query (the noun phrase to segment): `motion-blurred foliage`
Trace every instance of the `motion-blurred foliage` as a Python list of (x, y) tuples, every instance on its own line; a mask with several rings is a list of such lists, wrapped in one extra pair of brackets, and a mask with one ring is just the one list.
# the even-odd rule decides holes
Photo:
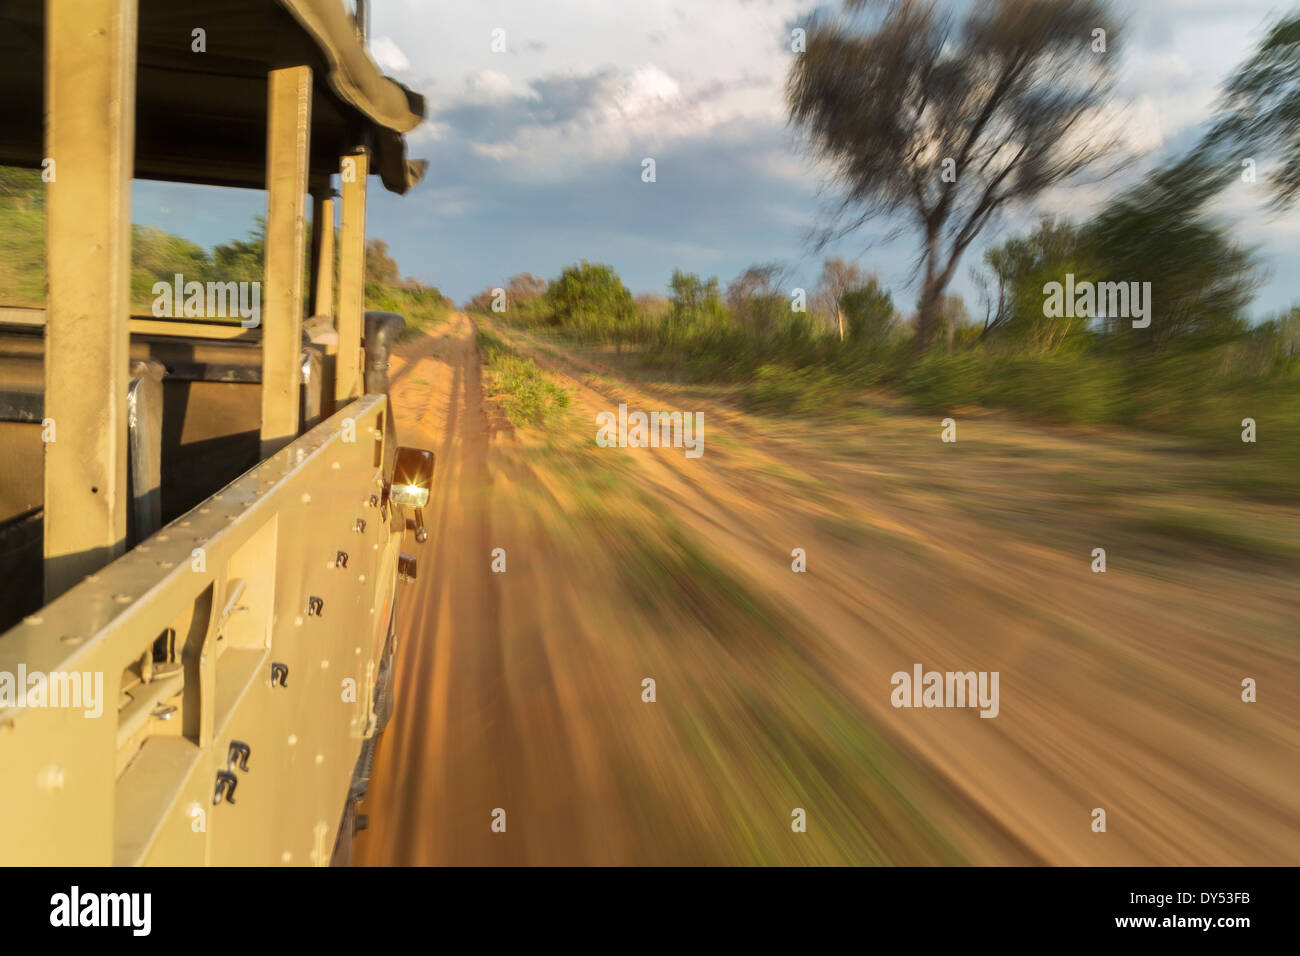
[[(988, 315), (984, 322), (972, 321), (964, 302), (952, 295), (941, 299), (934, 346), (920, 355), (911, 346), (914, 323), (899, 320), (889, 293), (872, 277), (842, 292), (839, 300), (847, 334), (840, 340), (838, 314), (792, 311), (783, 293), (781, 311), (771, 309), (777, 292), (754, 277), (768, 266), (746, 270), (722, 292), (720, 281), (676, 270), (664, 297), (644, 296), (634, 302), (609, 266), (569, 268), (546, 294), (509, 300), (503, 313), (493, 313), (489, 292), (475, 297), (467, 308), (527, 328), (552, 330), (591, 347), (634, 348), (637, 358), (655, 372), (690, 381), (733, 383), (748, 406), (778, 413), (824, 414), (853, 403), (872, 387), (896, 389), (925, 410), (947, 413), (967, 405), (1003, 408), (1035, 419), (1064, 424), (1125, 426), (1176, 434), (1239, 452), (1242, 418), (1254, 418), (1265, 440), (1249, 446), (1253, 461), (1242, 470), (1242, 487), (1264, 495), (1293, 492), (1300, 472), (1300, 305), (1252, 327), (1241, 314), (1249, 295), (1241, 295), (1224, 309), (1221, 290), (1251, 287), (1255, 269), (1246, 256), (1225, 254), (1226, 232), (1198, 258), (1193, 247), (1163, 240), (1148, 245), (1149, 269), (1158, 275), (1170, 248), (1179, 258), (1169, 267), (1194, 278), (1173, 314), (1156, 309), (1147, 339), (1126, 323), (1043, 317), (1043, 284), (1071, 271), (1081, 280), (1106, 274), (1091, 229), (1051, 220), (989, 252)], [(1123, 211), (1099, 221), (1123, 224)], [(813, 302), (835, 302), (822, 289)]]
[[(678, 378), (736, 384), (747, 404), (773, 411), (816, 415), (859, 400), (870, 387), (887, 386), (934, 413), (981, 404), (1065, 424), (1120, 425), (1186, 436), (1217, 455), (1240, 455), (1239, 487), (1257, 494), (1293, 494), (1300, 479), (1300, 305), (1252, 326), (1247, 311), (1263, 275), (1252, 251), (1211, 210), (1215, 198), (1238, 180), (1245, 147), (1278, 161), (1269, 186), (1278, 209), (1295, 201), (1300, 156), (1300, 14), (1293, 13), (1271, 26), (1259, 50), (1229, 83), (1203, 142), (1111, 199), (1088, 223), (1049, 219), (990, 248), (976, 277), (982, 288), (983, 317), (972, 320), (965, 302), (943, 292), (946, 273), (973, 232), (965, 231), (946, 265), (927, 267), (921, 302), (926, 319), (899, 316), (890, 293), (855, 264), (828, 258), (806, 312), (797, 310), (778, 264), (756, 264), (723, 288), (720, 281), (675, 269), (664, 296), (643, 296), (632, 303), (612, 269), (584, 264), (564, 271), (561, 293), (510, 300), (503, 318), (518, 325), (554, 328), (589, 345), (633, 346), (649, 368)], [(834, 123), (863, 120), (858, 104), (842, 116), (821, 94), (853, 86), (885, 100), (913, 95), (859, 54), (886, 38), (899, 39), (909, 68), (946, 56), (934, 37), (941, 24), (928, 3), (899, 5), (881, 33), (869, 39), (824, 19), (816, 23), (839, 58), (821, 74), (795, 74), (790, 94), (796, 112), (829, 137), (823, 144), (842, 158), (841, 177), (872, 210), (907, 210), (916, 166), (895, 162), (897, 150), (916, 144), (895, 113), (880, 109), (852, 136)], [(1129, 317), (1055, 317), (1044, 314), (1045, 286), (1071, 275), (1079, 282), (1152, 282), (1150, 327), (1136, 330)], [(1096, 14), (1105, 4), (1057, 0), (991, 4), (964, 25), (974, 39), (1011, 35), (1020, 9)], [(1062, 50), (1077, 49), (1075, 40), (1053, 28), (1030, 36), (1021, 57), (1059, 64)], [(1082, 92), (1047, 119), (1048, 127), (1096, 104), (1107, 82), (1092, 76)], [(960, 142), (965, 127), (957, 121), (971, 105), (959, 84), (948, 89), (953, 123), (943, 128)], [(1042, 91), (1014, 80), (1014, 92), (992, 106), (1012, 113)], [(869, 141), (897, 147), (869, 169), (855, 164)], [(1017, 58), (982, 61), (973, 46), (960, 66), (972, 74)], [(1255, 420), (1260, 438), (1253, 445), (1240, 441), (1244, 418)], [(1007, 196), (1009, 202), (1056, 178), (1056, 171)], [(485, 293), (468, 305), (484, 311)]]
[(490, 330), (479, 328), (476, 334), (476, 340), (489, 375), (488, 398), (499, 402), (502, 410), (512, 425), (518, 427), (529, 425), (546, 427), (551, 424), (558, 411), (568, 407), (570, 399), (567, 391), (553, 382), (529, 359), (521, 355)]
[[(190, 240), (154, 226), (132, 225), (131, 311), (136, 314), (151, 315), (155, 282), (172, 283), (178, 273), (187, 282), (262, 282), (265, 245), (265, 219), (259, 215), (247, 237), (215, 245), (210, 252)], [(0, 166), (0, 305), (41, 308), (46, 300), (45, 263), (45, 190), (40, 171)], [(410, 278), (403, 279), (385, 241), (373, 238), (367, 242), (365, 283), (366, 308), (403, 313), (411, 331), (448, 316), (455, 304), (437, 289)], [(310, 301), (310, 258), (312, 223), (306, 224), (303, 302)]]

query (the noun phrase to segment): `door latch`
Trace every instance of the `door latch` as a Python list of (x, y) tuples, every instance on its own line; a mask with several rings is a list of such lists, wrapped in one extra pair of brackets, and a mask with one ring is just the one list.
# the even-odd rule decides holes
[(216, 778), (216, 783), (212, 802), (214, 806), (220, 804), (223, 799), (233, 805), (235, 802), (234, 795), (237, 784), (237, 778), (233, 773), (227, 770), (217, 771)]
[(232, 771), (237, 768), (242, 771), (249, 772), (248, 761), (251, 754), (251, 749), (249, 745), (237, 740), (232, 740), (229, 745), (228, 756), (228, 770)]

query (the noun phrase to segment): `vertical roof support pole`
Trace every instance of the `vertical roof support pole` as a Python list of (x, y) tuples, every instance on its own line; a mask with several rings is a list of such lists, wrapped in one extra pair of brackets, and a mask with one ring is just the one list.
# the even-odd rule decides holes
[(313, 268), (312, 299), (310, 312), (312, 316), (326, 315), (333, 317), (336, 313), (334, 298), (335, 245), (335, 204), (329, 189), (313, 192), (313, 218), (312, 222)]
[(130, 214), (134, 151), (137, 24), (137, 0), (46, 0), (45, 84), (47, 203), (47, 274), (49, 286), (46, 320), (44, 427), (44, 577), (47, 602), (124, 552), (130, 499), (127, 484), (128, 321), (130, 305)]
[(296, 437), (299, 426), (305, 238), (305, 198), (307, 190), (311, 114), (312, 68), (299, 66), (270, 71), (268, 76), (267, 183), (267, 216), (263, 291), (261, 457), (269, 457)]
[(336, 400), (341, 404), (363, 393), (361, 371), (361, 339), (363, 326), (366, 246), (366, 192), (369, 169), (369, 153), (363, 150), (341, 158), (342, 219), (340, 237), (339, 291), (336, 324), (339, 342)]

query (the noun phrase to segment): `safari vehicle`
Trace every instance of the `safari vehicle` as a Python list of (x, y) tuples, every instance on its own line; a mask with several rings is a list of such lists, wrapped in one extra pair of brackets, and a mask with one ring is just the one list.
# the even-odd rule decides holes
[[(418, 182), (424, 166), (407, 160), (403, 136), (424, 117), (423, 99), (382, 74), (365, 51), (364, 16), (334, 0), (48, 0), (0, 5), (0, 163), (45, 171), (47, 300), (44, 309), (0, 308), (0, 768), (0, 864), (323, 864), (347, 861), (375, 738), (391, 714), (397, 582), (415, 577), (415, 559), (398, 550), (408, 529), (421, 542), (433, 458), (429, 452), (398, 448), (387, 392), (388, 351), (402, 318), (364, 311), (365, 195), (371, 174), (401, 194)], [(262, 310), (256, 321), (129, 314), (131, 179), (266, 189), (267, 205)], [(335, 181), (342, 192), (335, 295)], [(310, 194), (314, 226), (309, 269), (304, 222)]]

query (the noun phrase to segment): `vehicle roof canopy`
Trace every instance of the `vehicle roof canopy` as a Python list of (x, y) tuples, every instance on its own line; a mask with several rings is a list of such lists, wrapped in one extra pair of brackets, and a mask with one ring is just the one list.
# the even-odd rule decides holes
[[(407, 160), (403, 135), (423, 121), (424, 98), (382, 74), (367, 53), (342, 0), (139, 0), (136, 108), (135, 177), (264, 189), (266, 170), (267, 72), (274, 69), (305, 64), (313, 68), (310, 178), (317, 187), (338, 171), (340, 156), (363, 144), (372, 150), (372, 167), (389, 190), (402, 194), (421, 179), (426, 163)], [(0, 164), (39, 167), (44, 154), (44, 3), (39, 0), (0, 1)], [(193, 30), (204, 29), (206, 52), (193, 52)]]

